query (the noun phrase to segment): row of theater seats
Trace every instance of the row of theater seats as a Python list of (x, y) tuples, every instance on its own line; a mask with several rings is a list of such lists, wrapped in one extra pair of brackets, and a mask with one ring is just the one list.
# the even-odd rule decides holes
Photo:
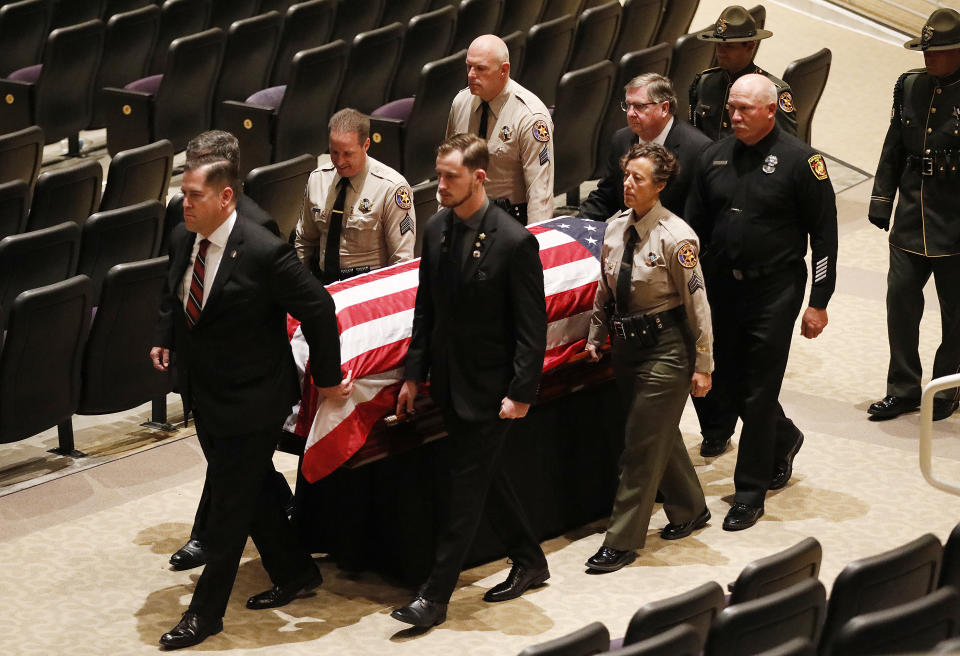
[(709, 582), (690, 591), (644, 605), (632, 616), (623, 639), (610, 642), (608, 629), (597, 621), (565, 636), (524, 649), (519, 656), (588, 656), (601, 653), (618, 656), (866, 656), (899, 653), (919, 653), (936, 648), (936, 653), (960, 653), (960, 545), (960, 524), (956, 525), (944, 546), (930, 533), (900, 547), (847, 564), (834, 581), (828, 601), (825, 588), (818, 578), (822, 554), (821, 544), (812, 536), (779, 553), (748, 564), (729, 588), (728, 596), (716, 582)]

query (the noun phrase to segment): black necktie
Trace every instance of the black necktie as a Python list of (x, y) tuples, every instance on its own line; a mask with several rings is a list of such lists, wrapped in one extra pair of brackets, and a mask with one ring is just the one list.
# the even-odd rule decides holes
[(338, 184), (338, 194), (332, 210), (325, 248), (325, 254), (323, 272), (323, 279), (325, 285), (339, 280), (340, 270), (340, 264), (339, 253), (346, 193), (350, 178), (341, 178)]
[(481, 106), (482, 109), (478, 131), (478, 136), (484, 139), (487, 139), (489, 112), (489, 105), (486, 101), (482, 101)]
[(628, 234), (624, 249), (617, 280), (616, 297), (616, 306), (619, 314), (624, 315), (628, 313), (629, 309), (631, 290), (631, 285), (634, 254), (638, 240), (638, 236), (635, 226), (630, 226), (626, 229)]

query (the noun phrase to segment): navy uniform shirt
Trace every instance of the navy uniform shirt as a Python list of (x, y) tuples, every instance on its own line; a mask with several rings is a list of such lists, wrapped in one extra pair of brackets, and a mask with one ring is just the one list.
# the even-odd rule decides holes
[(774, 125), (772, 132), (751, 147), (732, 135), (708, 146), (699, 159), (698, 170), (685, 210), (685, 218), (699, 235), (704, 253), (722, 265), (737, 269), (770, 272), (784, 268), (806, 256), (808, 237), (813, 256), (813, 274), (809, 306), (824, 309), (836, 285), (837, 223), (835, 195), (822, 156), (800, 140)]
[(732, 75), (723, 68), (717, 67), (704, 70), (695, 77), (689, 89), (689, 121), (714, 141), (732, 134), (727, 104), (730, 88), (735, 81), (746, 74), (760, 74), (771, 80), (777, 88), (777, 124), (791, 135), (797, 135), (797, 115), (790, 87), (783, 81), (752, 63), (744, 69)]

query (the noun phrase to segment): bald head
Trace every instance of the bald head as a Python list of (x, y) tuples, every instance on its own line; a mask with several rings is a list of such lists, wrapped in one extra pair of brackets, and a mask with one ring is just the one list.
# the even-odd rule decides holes
[(731, 87), (728, 98), (728, 105), (732, 128), (737, 138), (749, 145), (755, 144), (772, 131), (775, 124), (777, 101), (777, 89), (773, 82), (763, 75), (755, 74), (741, 76)]
[(490, 101), (501, 92), (509, 79), (509, 51), (503, 40), (492, 34), (478, 36), (471, 44), (467, 52), (466, 62), (468, 74), (468, 83), (471, 93), (486, 101)]

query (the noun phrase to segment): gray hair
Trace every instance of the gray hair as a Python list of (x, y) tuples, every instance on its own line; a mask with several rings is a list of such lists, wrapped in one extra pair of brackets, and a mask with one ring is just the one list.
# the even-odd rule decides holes
[(656, 103), (669, 102), (669, 110), (671, 115), (676, 115), (677, 100), (676, 93), (670, 80), (666, 77), (657, 73), (647, 72), (632, 78), (624, 87), (625, 91), (636, 88), (646, 87), (647, 94), (650, 101)]

